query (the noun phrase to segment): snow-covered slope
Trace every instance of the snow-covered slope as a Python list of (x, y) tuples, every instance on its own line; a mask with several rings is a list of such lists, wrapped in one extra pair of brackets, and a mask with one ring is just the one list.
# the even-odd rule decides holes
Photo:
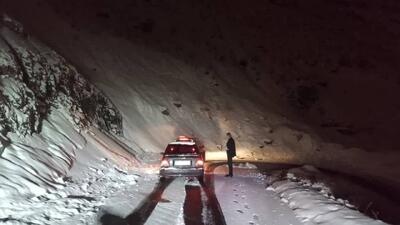
[(178, 3), (145, 1), (120, 1), (117, 5), (106, 1), (72, 1), (64, 2), (37, 0), (32, 1), (19, 1), (4, 5), (4, 9), (18, 17), (28, 29), (66, 57), (108, 96), (120, 111), (123, 118), (124, 143), (145, 157), (150, 152), (160, 152), (170, 140), (179, 134), (193, 135), (203, 140), (208, 151), (217, 151), (216, 146), (224, 143), (224, 133), (231, 130), (238, 143), (238, 157), (242, 159), (314, 165), (318, 167), (355, 174), (375, 182), (381, 182), (399, 188), (400, 184), (398, 143), (395, 138), (398, 130), (398, 103), (390, 103), (392, 96), (398, 96), (397, 79), (398, 39), (394, 38), (398, 33), (397, 17), (392, 9), (398, 9), (393, 0), (381, 4), (364, 1), (306, 1), (259, 1), (249, 4), (238, 1), (183, 1)]
[(122, 135), (122, 121), (119, 112), (103, 94), (91, 84), (72, 66), (62, 57), (32, 37), (28, 37), (19, 23), (5, 15), (0, 23), (0, 102), (0, 131), (1, 135), (0, 168), (0, 197), (9, 197), (14, 195), (19, 197), (40, 195), (63, 186), (62, 179), (71, 167), (75, 159), (76, 152), (82, 149), (87, 142), (80, 132), (91, 126), (95, 126), (113, 135)]
[[(211, 1), (187, 1), (177, 5), (167, 2), (121, 0), (119, 5), (100, 0), (70, 1), (17, 0), (0, 3), (2, 9), (19, 19), (26, 27), (5, 15), (0, 25), (0, 141), (1, 145), (0, 172), (0, 197), (53, 196), (49, 193), (66, 186), (64, 177), (77, 161), (86, 169), (91, 159), (102, 165), (97, 158), (104, 155), (122, 167), (131, 168), (136, 161), (130, 153), (134, 153), (139, 159), (156, 159), (167, 143), (178, 135), (185, 134), (194, 136), (203, 141), (208, 152), (208, 159), (225, 158), (225, 153), (217, 149), (225, 143), (225, 131), (233, 133), (238, 145), (238, 160), (307, 164), (360, 176), (370, 181), (400, 189), (397, 134), (399, 120), (397, 103), (390, 104), (390, 97), (399, 95), (396, 78), (398, 49), (396, 15), (386, 7), (396, 5), (392, 2), (378, 6), (389, 12), (390, 18), (369, 14), (371, 5), (331, 0), (327, 9), (315, 0), (303, 5), (295, 1), (273, 1), (258, 3), (250, 7), (237, 1)], [(84, 185), (96, 183), (103, 172), (95, 169), (99, 176), (86, 175)], [(393, 47), (380, 46), (369, 34), (376, 30), (388, 35), (377, 35), (380, 41)], [(61, 193), (86, 192), (85, 187), (70, 185), (68, 190)], [(111, 168), (108, 182), (112, 186), (113, 177), (126, 172)], [(6, 204), (5, 216), (15, 209)], [(98, 205), (92, 204), (82, 210), (92, 211)], [(292, 37), (283, 36), (287, 29), (295, 33)], [(88, 149), (91, 155), (87, 159), (80, 154)], [(38, 215), (38, 222), (46, 221), (46, 215)], [(340, 18), (346, 18), (352, 21), (349, 26)], [(118, 182), (128, 182), (130, 178), (122, 177)], [(240, 11), (241, 19), (236, 16), (236, 9)], [(57, 201), (64, 201), (63, 196), (57, 196)], [(366, 21), (374, 25), (364, 27)], [(349, 35), (342, 38), (341, 32)], [(35, 38), (45, 41), (46, 45)], [(100, 190), (97, 194), (106, 194)]]

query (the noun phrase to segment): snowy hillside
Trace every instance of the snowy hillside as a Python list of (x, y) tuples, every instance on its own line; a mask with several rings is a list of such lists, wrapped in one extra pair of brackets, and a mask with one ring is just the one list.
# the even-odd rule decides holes
[(1, 25), (0, 36), (0, 63), (1, 93), (0, 116), (1, 124), (0, 131), (1, 135), (0, 182), (0, 197), (13, 195), (22, 196), (43, 194), (49, 189), (59, 188), (63, 182), (62, 177), (66, 175), (75, 160), (76, 152), (85, 146), (85, 139), (79, 133), (92, 125), (114, 135), (122, 135), (122, 121), (119, 112), (106, 97), (80, 74), (62, 57), (32, 37), (27, 36), (23, 28), (19, 23), (4, 15)]
[[(106, 202), (102, 195), (112, 198), (112, 193), (105, 193), (95, 187), (109, 188), (123, 196), (126, 191), (117, 192), (119, 187), (130, 188), (138, 182), (146, 182), (146, 169), (154, 172), (153, 161), (157, 162), (167, 143), (179, 135), (191, 135), (201, 140), (207, 151), (207, 160), (225, 159), (224, 145), (227, 132), (232, 132), (237, 144), (237, 161), (267, 162), (289, 164), (308, 165), (361, 178), (368, 188), (375, 188), (380, 197), (394, 193), (390, 201), (400, 201), (400, 145), (397, 137), (400, 130), (400, 106), (396, 96), (400, 96), (399, 62), (400, 5), (392, 0), (380, 3), (363, 0), (330, 0), (318, 1), (276, 0), (247, 2), (243, 1), (185, 1), (121, 0), (116, 3), (105, 0), (80, 0), (62, 1), (40, 0), (0, 1), (0, 12), (5, 12), (0, 25), (0, 197), (50, 195), (55, 189), (63, 193), (57, 197), (57, 204), (63, 204), (67, 196), (83, 195), (89, 188), (97, 200), (83, 207), (85, 201), (77, 201), (74, 217), (82, 210), (92, 212)], [(271, 187), (289, 201), (290, 187), (295, 186), (307, 195), (308, 187), (288, 180)], [(144, 171), (127, 172), (120, 169), (138, 165), (139, 160)], [(178, 198), (176, 207), (180, 208), (184, 198), (175, 192), (171, 195)], [(5, 204), (4, 216), (15, 210), (11, 204)], [(149, 175), (152, 185), (157, 185), (155, 174)], [(314, 201), (329, 200), (317, 193)], [(38, 211), (38, 224), (47, 219)], [(29, 202), (31, 208), (38, 202)], [(114, 175), (117, 185), (113, 187)]]
[[(388, 9), (397, 7), (394, 1), (377, 4), (361, 0), (354, 2), (327, 0), (326, 4), (316, 1), (308, 1), (301, 4), (297, 1), (258, 1), (251, 5), (236, 1), (225, 2), (204, 1), (171, 3), (147, 1), (122, 1), (118, 4), (93, 0), (61, 2), (40, 0), (30, 1), (19, 0), (12, 4), (4, 4), (4, 8), (23, 22), (27, 29), (66, 57), (92, 82), (109, 97), (121, 113), (123, 120), (124, 143), (138, 153), (161, 152), (168, 141), (180, 134), (194, 135), (203, 140), (208, 151), (217, 151), (209, 156), (215, 158), (220, 157), (216, 146), (223, 144), (225, 131), (232, 131), (238, 142), (238, 155), (241, 159), (314, 165), (318, 167), (362, 176), (372, 182), (384, 183), (400, 189), (397, 134), (399, 126), (398, 103), (389, 101), (398, 94), (397, 77), (398, 39), (393, 38), (398, 32), (395, 13)], [(22, 10), (21, 5), (31, 10)], [(376, 7), (380, 12), (371, 12)]]

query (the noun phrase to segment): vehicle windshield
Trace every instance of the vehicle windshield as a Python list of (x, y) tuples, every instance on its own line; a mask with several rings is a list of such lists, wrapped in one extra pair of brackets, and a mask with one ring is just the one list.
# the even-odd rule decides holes
[(199, 152), (199, 150), (197, 146), (195, 145), (183, 145), (175, 144), (171, 144), (169, 145), (168, 145), (165, 151), (165, 154), (198, 154)]

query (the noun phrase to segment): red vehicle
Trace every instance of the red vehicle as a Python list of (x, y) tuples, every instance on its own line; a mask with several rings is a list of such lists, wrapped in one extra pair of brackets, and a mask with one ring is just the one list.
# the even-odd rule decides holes
[(197, 177), (201, 183), (203, 182), (204, 176), (204, 160), (203, 155), (201, 151), (196, 143), (193, 138), (191, 138), (184, 136), (180, 136), (176, 141), (169, 143), (165, 151), (161, 162), (160, 175), (162, 178), (169, 177), (185, 176), (186, 177)]

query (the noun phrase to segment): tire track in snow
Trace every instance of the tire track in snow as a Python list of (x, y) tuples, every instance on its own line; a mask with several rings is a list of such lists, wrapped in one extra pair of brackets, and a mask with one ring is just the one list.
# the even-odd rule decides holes
[(174, 179), (168, 179), (164, 180), (160, 180), (157, 184), (153, 190), (140, 204), (134, 211), (125, 218), (118, 217), (118, 216), (107, 213), (101, 216), (100, 221), (102, 225), (144, 225), (157, 205), (162, 199), (162, 195), (164, 191), (171, 183)]
[(201, 194), (201, 187), (197, 185), (185, 185), (185, 189), (186, 195), (184, 204), (183, 209), (184, 207), (184, 216), (183, 214), (185, 224), (188, 225), (188, 224), (195, 225), (203, 225), (203, 217), (202, 213), (203, 209), (203, 204)]
[(214, 190), (214, 178), (213, 171), (217, 165), (211, 165), (207, 167), (207, 172), (205, 175), (205, 182), (200, 184), (192, 180), (185, 182), (181, 178), (160, 180), (149, 195), (144, 199), (136, 209), (125, 218), (106, 213), (101, 216), (100, 221), (102, 225), (141, 225), (146, 224), (146, 222), (152, 223), (152, 213), (156, 214), (160, 211), (155, 210), (158, 204), (161, 202), (168, 204), (173, 204), (162, 198), (166, 189), (174, 192), (175, 190), (170, 190), (172, 187), (168, 188), (173, 181), (175, 185), (182, 185), (182, 190), (177, 190), (178, 191), (185, 191), (186, 194), (183, 202), (181, 202), (183, 211), (183, 215), (169, 215), (173, 217), (175, 216), (182, 217), (184, 224), (189, 225), (226, 225), (225, 219), (220, 206)]
[(174, 179), (167, 179), (165, 180), (160, 180), (157, 185), (154, 189), (152, 193), (136, 208), (134, 212), (129, 215), (126, 219), (129, 225), (140, 225), (145, 224), (145, 223), (157, 205), (162, 199), (162, 195), (164, 191), (171, 183)]
[(205, 179), (204, 184), (203, 182), (202, 187), (206, 195), (206, 197), (207, 201), (204, 203), (207, 209), (211, 212), (212, 220), (213, 221), (209, 221), (210, 218), (205, 218), (206, 220), (206, 224), (221, 225), (226, 225), (225, 217), (224, 216), (222, 210), (215, 193), (214, 184), (214, 174), (213, 172), (216, 167), (220, 165), (221, 164), (207, 164), (205, 170), (206, 168), (206, 172), (204, 177)]

